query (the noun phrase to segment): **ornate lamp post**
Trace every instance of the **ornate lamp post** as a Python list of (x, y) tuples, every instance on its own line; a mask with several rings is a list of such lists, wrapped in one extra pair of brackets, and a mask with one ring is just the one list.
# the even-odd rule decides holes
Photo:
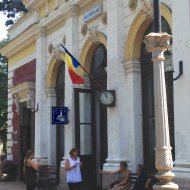
[(160, 182), (153, 186), (155, 190), (174, 190), (178, 189), (178, 185), (171, 182), (175, 175), (171, 172), (173, 165), (171, 150), (169, 132), (168, 116), (167, 105), (166, 90), (165, 85), (164, 62), (165, 58), (164, 57), (164, 53), (169, 47), (169, 42), (171, 38), (169, 34), (161, 32), (161, 23), (160, 8), (160, 4), (159, 0), (153, 0), (154, 10), (154, 32), (147, 35), (144, 41), (146, 44), (148, 51), (152, 52), (152, 59), (154, 66), (154, 90), (155, 112), (155, 117), (156, 139), (156, 149), (155, 147), (156, 154), (156, 167), (158, 172), (155, 176)]

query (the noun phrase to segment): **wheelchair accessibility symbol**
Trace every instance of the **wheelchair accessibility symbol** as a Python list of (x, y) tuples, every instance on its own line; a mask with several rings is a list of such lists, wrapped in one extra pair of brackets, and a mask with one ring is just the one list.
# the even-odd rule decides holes
[(69, 120), (68, 122), (68, 111), (69, 111), (68, 107), (52, 107), (52, 124), (68, 124)]

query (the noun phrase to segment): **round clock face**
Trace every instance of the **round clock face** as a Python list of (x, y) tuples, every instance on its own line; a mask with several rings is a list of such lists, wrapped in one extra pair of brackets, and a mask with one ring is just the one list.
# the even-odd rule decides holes
[(100, 92), (100, 94), (99, 99), (102, 104), (108, 106), (113, 104), (115, 99), (114, 94), (110, 91), (104, 91)]

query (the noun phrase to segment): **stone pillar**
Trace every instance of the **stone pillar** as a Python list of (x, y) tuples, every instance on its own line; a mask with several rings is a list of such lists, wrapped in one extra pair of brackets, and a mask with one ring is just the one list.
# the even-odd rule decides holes
[[(66, 65), (65, 74), (65, 107), (66, 105), (69, 109), (69, 124), (65, 126), (65, 156), (67, 157), (70, 150), (75, 144), (75, 134), (74, 125), (75, 127), (74, 118), (74, 94), (73, 89), (74, 87), (70, 78), (67, 67), (67, 63)], [(77, 44), (78, 35), (77, 31), (78, 27), (77, 7), (71, 5), (70, 10), (67, 16), (67, 22), (66, 20), (67, 28), (66, 34), (67, 38), (67, 42), (68, 42), (66, 45), (67, 48), (77, 59), (78, 55), (78, 42)]]
[(51, 119), (52, 118), (51, 113), (52, 113), (51, 110), (53, 106), (56, 106), (56, 93), (54, 88), (50, 88), (46, 91), (48, 102), (48, 118), (50, 118), (48, 121), (47, 130), (47, 135), (49, 136), (45, 137), (48, 139), (48, 159), (49, 165), (56, 165), (56, 135), (56, 130), (57, 126), (56, 125), (52, 125)]
[(165, 58), (164, 57), (164, 52), (169, 46), (169, 41), (171, 36), (166, 33), (151, 33), (146, 36), (144, 41), (146, 44), (148, 51), (152, 52), (152, 59), (154, 66), (154, 85), (155, 117), (156, 139), (156, 167), (158, 172), (155, 176), (160, 182), (152, 187), (156, 190), (167, 189), (171, 189), (173, 190), (178, 189), (178, 185), (171, 182), (175, 175), (171, 171), (173, 167), (173, 163), (172, 158), (170, 142), (169, 131), (168, 116), (167, 107), (166, 90), (165, 85), (164, 62)]
[[(124, 39), (124, 31), (123, 33), (120, 31), (124, 30), (123, 26), (121, 25), (119, 20), (122, 16), (123, 11), (122, 7), (123, 1), (119, 0), (108, 0), (107, 5), (107, 48), (107, 89), (116, 90), (116, 107), (111, 108), (107, 108), (107, 120), (108, 150), (108, 154), (107, 163), (104, 164), (103, 169), (106, 170), (117, 170), (119, 166), (119, 162), (123, 160), (127, 160), (127, 155), (123, 154), (121, 150), (121, 142), (125, 138), (121, 138), (122, 132), (122, 128), (125, 128), (125, 125), (121, 126), (119, 122), (119, 115), (120, 99), (122, 99), (122, 93), (120, 93), (121, 89), (121, 85), (118, 85), (118, 77), (124, 77), (124, 70), (121, 63), (123, 52), (122, 46)], [(122, 142), (126, 145), (128, 143)]]
[[(135, 172), (137, 164), (143, 164), (143, 140), (142, 119), (142, 101), (141, 80), (141, 72), (140, 63), (139, 59), (135, 58), (131, 59), (129, 59), (125, 61), (122, 61), (125, 69), (126, 78), (124, 81), (124, 85), (126, 89), (126, 94), (123, 95), (122, 99), (126, 99), (126, 110), (121, 117), (121, 119), (127, 117), (127, 122), (122, 125), (126, 125), (127, 131), (125, 135), (128, 141), (127, 140), (128, 150), (128, 156), (130, 169)], [(126, 115), (127, 112), (127, 116)]]
[[(75, 145), (75, 131), (74, 110), (74, 92), (73, 85), (68, 72), (67, 66), (66, 64), (65, 75), (65, 106), (69, 108), (69, 123), (63, 127), (65, 127), (65, 153), (62, 163), (61, 161), (60, 176), (60, 183), (59, 188), (62, 189), (68, 189), (66, 181), (65, 163), (66, 159), (68, 158), (70, 149), (74, 147)], [(73, 6), (71, 6), (69, 11), (66, 16), (67, 20), (66, 21), (67, 28), (66, 29), (66, 33), (67, 39), (66, 46), (69, 52), (70, 51), (77, 59), (79, 54), (78, 47), (78, 12), (77, 7)]]
[(38, 110), (35, 114), (35, 156), (38, 157), (47, 157), (48, 155), (48, 147), (47, 145), (49, 140), (47, 137), (47, 132), (48, 120), (51, 118), (47, 118), (47, 101), (45, 91), (45, 77), (47, 68), (46, 59), (47, 50), (46, 41), (46, 32), (45, 28), (39, 28), (39, 29), (36, 34), (37, 39), (36, 44), (36, 106), (38, 102)]

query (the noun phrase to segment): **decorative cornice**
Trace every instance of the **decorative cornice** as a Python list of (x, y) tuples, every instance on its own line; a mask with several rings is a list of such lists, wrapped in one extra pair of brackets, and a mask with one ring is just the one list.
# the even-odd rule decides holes
[(28, 30), (27, 30), (22, 33), (23, 34), (16, 37), (16, 38), (12, 40), (6, 45), (1, 49), (1, 53), (4, 55), (5, 55), (9, 58), (11, 56), (15, 54), (26, 47), (27, 47), (31, 44), (36, 40), (35, 33), (36, 29), (36, 25), (31, 26)]
[(31, 9), (35, 9), (40, 7), (43, 6), (46, 0), (22, 0), (22, 1), (26, 8), (30, 10)]

